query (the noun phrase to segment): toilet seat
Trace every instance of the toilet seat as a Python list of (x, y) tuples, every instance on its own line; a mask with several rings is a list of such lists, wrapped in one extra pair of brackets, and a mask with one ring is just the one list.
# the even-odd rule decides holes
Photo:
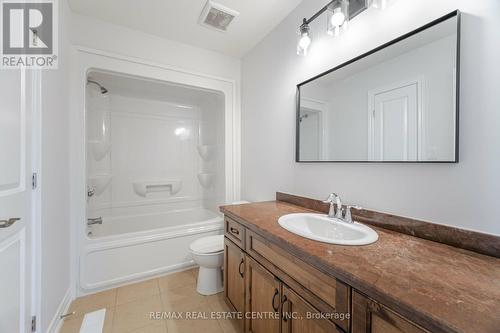
[(190, 250), (194, 253), (203, 255), (204, 254), (216, 254), (224, 251), (224, 235), (215, 235), (213, 236), (209, 236), (197, 239), (190, 244)]

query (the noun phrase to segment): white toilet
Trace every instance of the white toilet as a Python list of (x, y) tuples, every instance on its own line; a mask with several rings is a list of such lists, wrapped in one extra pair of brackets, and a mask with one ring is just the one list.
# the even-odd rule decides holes
[(203, 295), (212, 295), (220, 292), (223, 290), (222, 277), (222, 269), (224, 253), (224, 235), (217, 235), (213, 236), (209, 236), (197, 239), (190, 244), (190, 249), (193, 259), (199, 266), (199, 271), (197, 283), (197, 292)]

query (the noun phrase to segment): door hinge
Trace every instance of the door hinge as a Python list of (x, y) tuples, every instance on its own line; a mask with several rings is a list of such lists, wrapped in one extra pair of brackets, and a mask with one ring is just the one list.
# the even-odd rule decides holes
[(31, 325), (31, 332), (36, 332), (36, 316), (32, 316)]
[(32, 188), (33, 190), (37, 188), (37, 173), (33, 173), (32, 176)]

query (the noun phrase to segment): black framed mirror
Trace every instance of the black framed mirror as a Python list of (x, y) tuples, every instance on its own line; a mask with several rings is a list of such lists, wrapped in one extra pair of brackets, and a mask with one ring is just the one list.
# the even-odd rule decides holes
[(312, 78), (297, 85), (296, 140), (296, 162), (371, 162), (458, 163), (459, 85), (460, 41), (460, 12), (457, 10)]

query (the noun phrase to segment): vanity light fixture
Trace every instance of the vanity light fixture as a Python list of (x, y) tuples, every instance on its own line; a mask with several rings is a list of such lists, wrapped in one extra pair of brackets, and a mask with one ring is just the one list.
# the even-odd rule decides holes
[(306, 56), (309, 48), (312, 43), (310, 24), (326, 11), (327, 14), (327, 34), (334, 37), (339, 36), (342, 32), (346, 30), (350, 20), (351, 20), (357, 15), (370, 7), (381, 9), (384, 9), (388, 0), (332, 0), (311, 17), (309, 19), (305, 18), (299, 28), (299, 35), (297, 45), (297, 55)]
[(303, 19), (303, 23), (299, 28), (299, 34), (297, 46), (297, 54), (302, 56), (306, 56), (310, 45), (312, 42), (310, 27), (305, 18)]

